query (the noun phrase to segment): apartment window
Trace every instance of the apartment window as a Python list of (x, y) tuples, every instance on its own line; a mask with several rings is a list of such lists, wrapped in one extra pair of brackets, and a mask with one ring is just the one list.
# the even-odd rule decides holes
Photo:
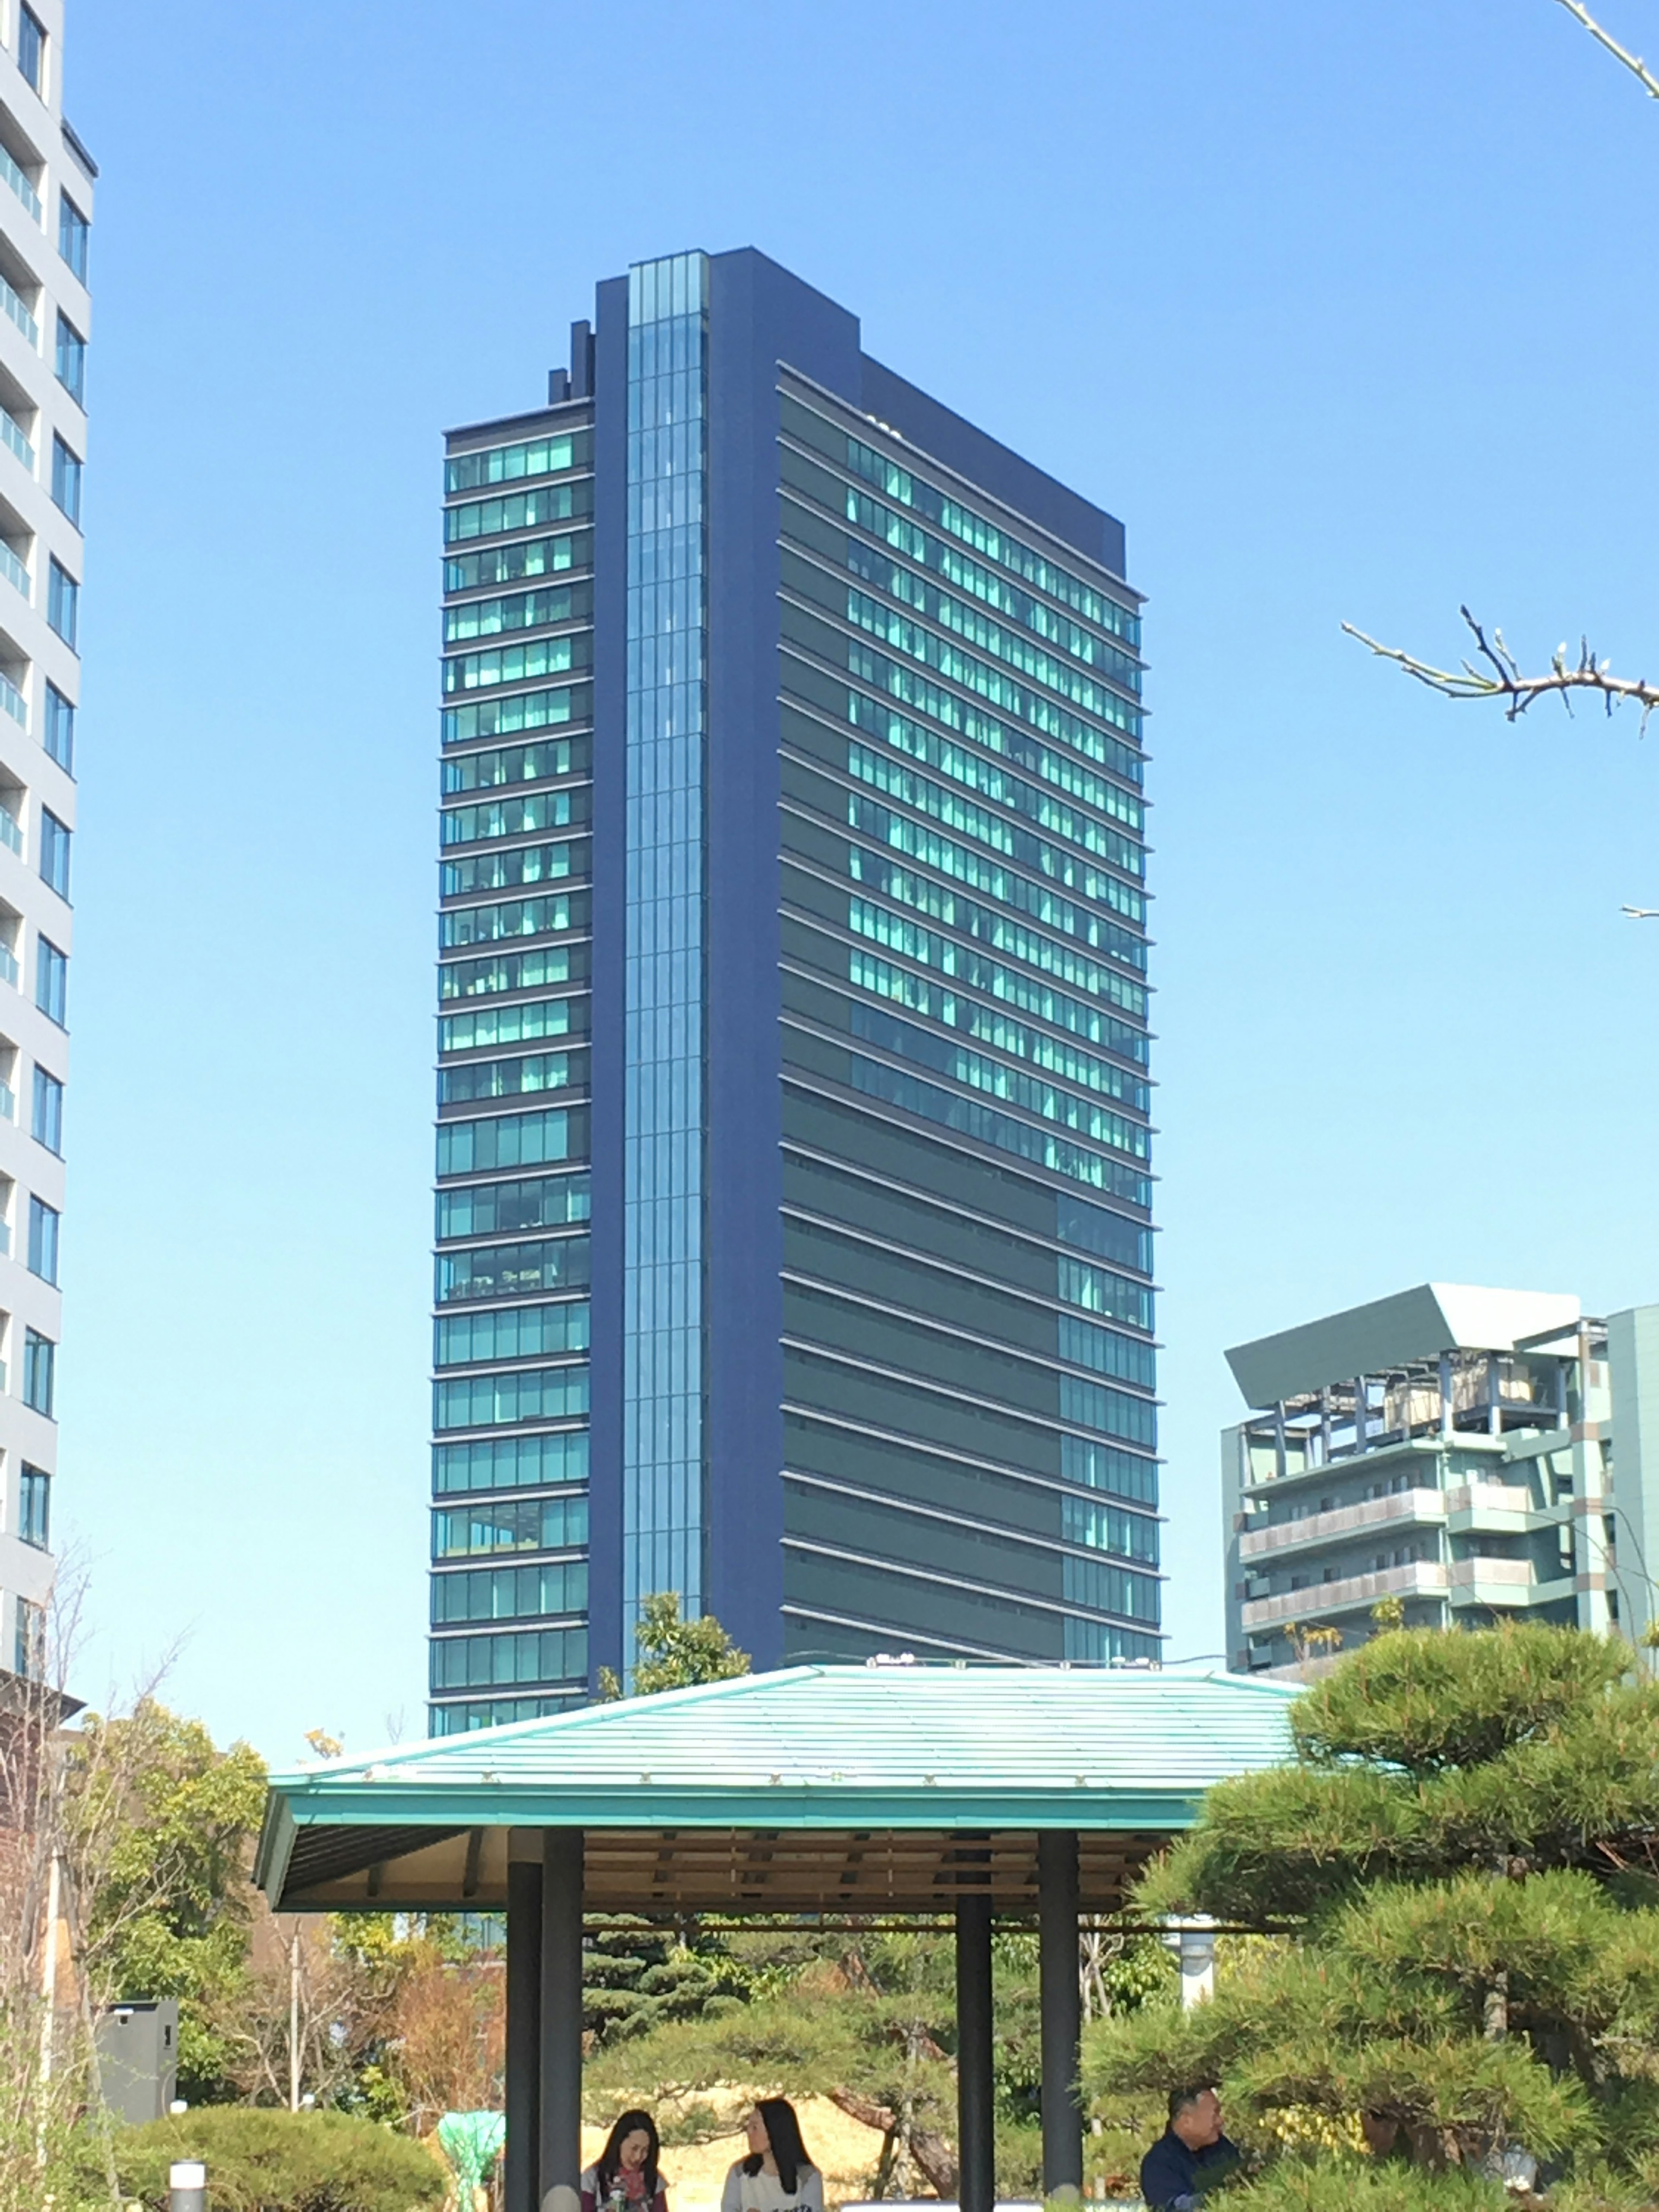
[(61, 1155), (63, 1147), (64, 1083), (38, 1064), (33, 1073), (32, 1135), (52, 1152)]
[(55, 366), (58, 377), (77, 404), (84, 408), (85, 376), (87, 341), (61, 313), (58, 315)]
[(82, 462), (58, 435), (54, 434), (52, 456), (52, 495), (55, 502), (76, 527), (80, 527)]
[(49, 682), (46, 687), (46, 702), (44, 742), (48, 755), (68, 773), (73, 771), (75, 707)]
[(58, 1285), (60, 1213), (37, 1196), (30, 1196), (27, 1264), (31, 1273), (54, 1286)]
[(72, 649), (76, 647), (78, 616), (78, 583), (53, 557), (50, 562), (47, 614), (50, 626)]
[(45, 96), (45, 71), (47, 34), (43, 25), (29, 8), (26, 5), (20, 7), (17, 47), (19, 67), (27, 82), (36, 93)]
[(36, 1006), (60, 1027), (66, 1027), (67, 954), (42, 936), (37, 939), (36, 985)]
[(44, 881), (66, 902), (70, 896), (71, 830), (49, 810), (43, 807), (40, 814), (40, 872)]
[(19, 1597), (16, 1601), (14, 1672), (25, 1679), (38, 1680), (44, 1669), (44, 1607)]
[(89, 239), (89, 222), (66, 192), (59, 192), (59, 253), (75, 276), (84, 285), (88, 279)]
[(23, 1395), (26, 1405), (49, 1418), (54, 1416), (56, 1343), (31, 1328), (25, 1330)]
[(43, 1549), (49, 1547), (51, 1474), (24, 1462), (21, 1467), (18, 1534), (23, 1541)]

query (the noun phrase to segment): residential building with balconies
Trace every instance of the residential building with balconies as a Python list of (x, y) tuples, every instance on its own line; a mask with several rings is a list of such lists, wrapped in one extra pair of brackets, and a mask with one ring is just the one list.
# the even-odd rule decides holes
[(1659, 1306), (1630, 1310), (1603, 1322), (1587, 1317), (1573, 1296), (1430, 1284), (1229, 1350), (1226, 1359), (1252, 1413), (1223, 1434), (1229, 1664), (1243, 1672), (1277, 1669), (1363, 1642), (1390, 1617), (1411, 1626), (1476, 1627), (1516, 1617), (1638, 1635), (1656, 1611), (1646, 1563), (1659, 1522)]

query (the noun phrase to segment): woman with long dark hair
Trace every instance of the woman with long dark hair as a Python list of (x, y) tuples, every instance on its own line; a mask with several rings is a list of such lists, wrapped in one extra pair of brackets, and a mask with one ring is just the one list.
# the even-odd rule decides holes
[(613, 2125), (601, 2155), (580, 2177), (581, 2212), (667, 2212), (666, 2186), (659, 2173), (659, 2137), (653, 2119), (642, 2110), (625, 2111)]
[(762, 2099), (748, 2115), (746, 2124), (750, 2152), (729, 2168), (722, 2196), (721, 2212), (824, 2212), (823, 2177), (808, 2156), (793, 2105), (782, 2098)]

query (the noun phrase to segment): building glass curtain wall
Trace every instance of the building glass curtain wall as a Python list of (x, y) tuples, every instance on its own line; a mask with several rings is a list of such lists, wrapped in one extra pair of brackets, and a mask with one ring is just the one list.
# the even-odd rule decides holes
[(604, 282), (541, 410), (451, 434), (446, 496), (432, 1697), (441, 1729), (508, 1717), (591, 1693), (599, 1666), (627, 1672), (641, 1601), (659, 1590), (717, 1617), (762, 1668), (811, 1657), (1146, 1663), (1161, 1651), (1146, 833), (1139, 611), (1117, 520), (872, 359), (854, 316), (763, 256), (749, 251), (647, 261)]
[(701, 1612), (704, 1584), (703, 1309), (705, 544), (707, 257), (691, 253), (637, 266), (629, 275), (627, 503), (626, 884), (623, 1555), (624, 1629), (630, 1634), (643, 1595), (673, 1589), (688, 1615)]

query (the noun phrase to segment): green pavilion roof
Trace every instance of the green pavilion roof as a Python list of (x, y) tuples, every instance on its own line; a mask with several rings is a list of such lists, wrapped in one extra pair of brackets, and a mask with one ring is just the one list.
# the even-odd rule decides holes
[(964, 1887), (991, 1887), (1001, 1909), (1017, 1910), (1034, 1893), (1036, 1832), (1046, 1828), (1080, 1832), (1085, 1910), (1113, 1910), (1137, 1866), (1170, 1834), (1191, 1825), (1212, 1783), (1291, 1756), (1288, 1711), (1297, 1689), (1231, 1674), (1093, 1669), (842, 1665), (794, 1668), (308, 1766), (273, 1777), (255, 1875), (276, 1908), (487, 1909), (504, 1898), (508, 1856), (532, 1856), (545, 1826), (586, 1830), (589, 1907), (610, 1911), (946, 1910)]

